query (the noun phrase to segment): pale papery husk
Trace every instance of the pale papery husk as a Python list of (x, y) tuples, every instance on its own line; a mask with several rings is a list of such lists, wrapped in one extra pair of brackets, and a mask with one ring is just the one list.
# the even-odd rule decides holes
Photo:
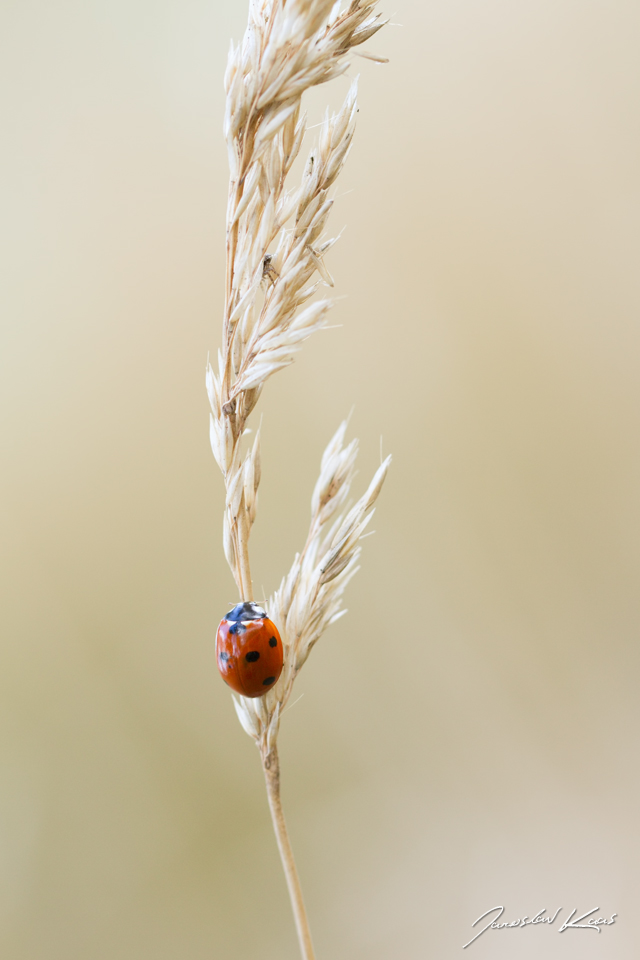
[[(231, 46), (225, 78), (226, 102), (224, 126), (230, 169), (227, 221), (227, 267), (223, 340), (216, 366), (207, 365), (207, 387), (211, 408), (210, 446), (224, 477), (226, 492), (223, 531), (224, 551), (242, 599), (253, 599), (247, 544), (256, 515), (260, 471), (260, 430), (243, 453), (247, 422), (269, 377), (293, 362), (304, 341), (325, 325), (333, 302), (328, 298), (312, 299), (320, 288), (334, 285), (323, 258), (337, 238), (325, 234), (333, 203), (332, 191), (352, 145), (357, 112), (357, 80), (352, 82), (341, 109), (325, 116), (316, 145), (310, 149), (299, 186), (289, 186), (289, 174), (302, 146), (307, 124), (300, 102), (306, 90), (346, 73), (355, 53), (383, 63), (385, 59), (359, 48), (387, 22), (374, 9), (377, 0), (251, 0), (248, 26), (241, 44)], [(365, 494), (344, 514), (354, 471), (357, 441), (345, 445), (346, 426), (343, 422), (326, 449), (312, 500), (312, 519), (307, 542), (266, 607), (279, 630), (284, 644), (284, 667), (276, 685), (260, 698), (234, 697), (239, 720), (266, 757), (275, 745), (280, 719), (298, 673), (325, 628), (344, 613), (342, 602), (345, 587), (358, 568), (359, 540), (370, 518), (391, 459), (383, 461)]]

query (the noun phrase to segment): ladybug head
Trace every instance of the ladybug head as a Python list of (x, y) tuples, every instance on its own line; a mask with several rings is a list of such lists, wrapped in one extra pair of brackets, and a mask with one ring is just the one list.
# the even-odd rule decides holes
[(244, 602), (235, 606), (230, 612), (226, 614), (224, 619), (230, 622), (236, 622), (263, 619), (267, 617), (266, 611), (254, 602)]

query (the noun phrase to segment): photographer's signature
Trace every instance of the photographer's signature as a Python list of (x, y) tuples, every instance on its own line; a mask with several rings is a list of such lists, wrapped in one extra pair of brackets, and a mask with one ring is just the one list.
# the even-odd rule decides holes
[[(544, 908), (531, 917), (525, 916), (510, 922), (500, 922), (505, 910), (505, 906), (497, 906), (485, 912), (471, 926), (476, 927), (481, 921), (486, 920), (485, 924), (468, 943), (464, 944), (463, 949), (470, 945), (489, 929), (519, 928), (531, 925), (552, 925), (561, 912), (562, 907), (558, 908), (553, 915), (547, 915), (547, 910)], [(603, 926), (614, 924), (617, 914), (613, 913), (609, 918), (594, 915), (600, 911), (598, 906), (576, 918), (577, 909), (574, 909), (558, 929), (559, 934), (569, 929), (586, 929), (600, 933)]]

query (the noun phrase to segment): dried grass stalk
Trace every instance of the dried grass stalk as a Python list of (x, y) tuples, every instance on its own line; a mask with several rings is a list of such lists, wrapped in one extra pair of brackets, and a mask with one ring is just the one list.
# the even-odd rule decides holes
[[(333, 202), (331, 191), (349, 152), (355, 128), (357, 81), (353, 82), (339, 112), (325, 117), (317, 144), (310, 150), (300, 185), (291, 188), (289, 175), (306, 133), (306, 117), (300, 110), (304, 91), (346, 73), (353, 52), (381, 62), (385, 59), (357, 48), (385, 25), (372, 0), (251, 0), (248, 26), (241, 46), (231, 46), (225, 79), (226, 97), (225, 131), (230, 169), (227, 226), (225, 304), (222, 345), (215, 370), (208, 364), (207, 386), (211, 407), (211, 446), (226, 483), (223, 547), (242, 601), (254, 599), (247, 544), (255, 517), (261, 470), (259, 430), (249, 450), (242, 450), (247, 421), (268, 378), (291, 363), (305, 339), (325, 324), (332, 300), (314, 298), (320, 288), (334, 286), (323, 257), (337, 239), (324, 235)], [(312, 518), (307, 542), (267, 607), (284, 641), (284, 667), (277, 684), (260, 699), (233, 698), (241, 724), (260, 749), (272, 815), (293, 906), (303, 957), (312, 960), (313, 952), (300, 886), (282, 814), (277, 739), (280, 719), (298, 673), (325, 628), (343, 614), (342, 598), (346, 585), (358, 568), (359, 540), (369, 520), (389, 466), (389, 457), (379, 468), (364, 495), (347, 511), (346, 505), (353, 476), (357, 441), (345, 445), (346, 423), (342, 424), (326, 449), (312, 500)]]

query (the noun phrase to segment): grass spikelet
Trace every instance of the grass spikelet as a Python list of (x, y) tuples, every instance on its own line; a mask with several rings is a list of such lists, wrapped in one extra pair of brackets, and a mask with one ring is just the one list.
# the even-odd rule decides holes
[[(303, 146), (307, 125), (301, 102), (304, 92), (347, 72), (352, 53), (382, 62), (383, 58), (359, 48), (387, 23), (375, 9), (375, 0), (251, 0), (247, 29), (240, 45), (231, 45), (225, 78), (226, 104), (224, 124), (230, 171), (227, 213), (225, 295), (222, 343), (216, 366), (207, 365), (207, 388), (211, 409), (210, 437), (213, 454), (224, 478), (226, 493), (223, 526), (224, 551), (242, 601), (254, 600), (248, 546), (256, 511), (261, 474), (259, 429), (250, 447), (243, 442), (249, 419), (269, 378), (292, 362), (306, 340), (325, 325), (333, 302), (316, 294), (334, 283), (323, 257), (337, 239), (326, 234), (333, 205), (332, 190), (351, 149), (357, 116), (357, 81), (353, 82), (339, 111), (325, 116), (317, 141), (309, 151), (300, 184), (291, 186), (290, 171)], [(347, 511), (347, 503), (354, 475), (357, 441), (345, 442), (347, 424), (343, 423), (325, 449), (311, 503), (311, 520), (307, 541), (268, 604), (268, 613), (281, 632), (285, 662), (278, 681), (263, 697), (233, 697), (242, 728), (256, 741), (262, 759), (272, 817), (288, 885), (303, 958), (313, 960), (314, 955), (300, 886), (282, 812), (277, 737), (282, 713), (290, 697), (296, 677), (325, 629), (345, 612), (342, 605), (345, 588), (358, 568), (361, 536), (370, 520), (391, 460), (382, 462), (364, 495)]]

